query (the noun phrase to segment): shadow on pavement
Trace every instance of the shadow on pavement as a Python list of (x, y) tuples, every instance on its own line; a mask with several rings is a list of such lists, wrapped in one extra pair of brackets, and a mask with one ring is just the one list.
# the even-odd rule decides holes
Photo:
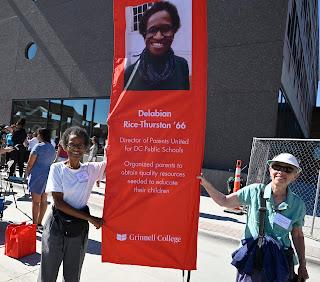
[(101, 242), (94, 240), (89, 239), (88, 242), (87, 253), (95, 255), (101, 255)]
[(32, 199), (30, 195), (26, 194), (27, 195), (24, 195), (18, 198), (17, 201), (21, 201), (30, 202), (32, 201)]
[(233, 218), (221, 216), (209, 214), (204, 213), (200, 213), (200, 217), (205, 218), (217, 220), (226, 221), (230, 221), (242, 224), (246, 224), (245, 223)]
[(1, 221), (0, 222), (0, 246), (3, 246), (5, 243), (5, 232), (6, 228), (10, 223), (11, 222)]
[(42, 256), (38, 253), (34, 253), (34, 254), (20, 258), (19, 260), (18, 258), (19, 261), (28, 266), (33, 266), (40, 265), (41, 257)]

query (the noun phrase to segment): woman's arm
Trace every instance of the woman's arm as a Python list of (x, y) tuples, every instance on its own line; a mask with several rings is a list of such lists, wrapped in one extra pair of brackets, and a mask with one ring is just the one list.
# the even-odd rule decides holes
[(0, 148), (0, 154), (8, 153), (13, 151), (14, 150), (11, 146), (11, 148)]
[(240, 206), (241, 204), (238, 197), (236, 193), (233, 193), (227, 196), (220, 192), (210, 183), (202, 176), (198, 176), (197, 178), (200, 179), (200, 183), (206, 190), (210, 196), (218, 205), (229, 208), (235, 208)]
[(31, 153), (29, 157), (29, 160), (28, 160), (25, 172), (25, 177), (26, 179), (29, 175), (35, 162), (37, 158), (37, 156), (38, 155), (34, 154)]
[(299, 278), (308, 279), (309, 277), (308, 272), (306, 268), (305, 249), (304, 236), (302, 229), (302, 227), (294, 227), (291, 232), (293, 243), (299, 259), (299, 263), (298, 274)]
[(95, 217), (82, 211), (80, 211), (74, 208), (68, 204), (63, 200), (63, 193), (59, 192), (52, 192), (52, 194), (54, 202), (55, 207), (65, 213), (74, 217), (85, 220), (89, 221), (92, 224), (98, 229), (102, 226), (103, 222), (103, 218)]

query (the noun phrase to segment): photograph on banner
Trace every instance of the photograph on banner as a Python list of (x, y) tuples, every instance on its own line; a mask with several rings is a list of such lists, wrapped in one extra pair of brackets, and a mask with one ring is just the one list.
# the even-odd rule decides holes
[(190, 85), (192, 69), (192, 0), (172, 0), (170, 1), (147, 2), (138, 6), (128, 6), (125, 11), (126, 21), (125, 44), (125, 54), (126, 60), (124, 76), (124, 90), (146, 91), (155, 90), (190, 90)]

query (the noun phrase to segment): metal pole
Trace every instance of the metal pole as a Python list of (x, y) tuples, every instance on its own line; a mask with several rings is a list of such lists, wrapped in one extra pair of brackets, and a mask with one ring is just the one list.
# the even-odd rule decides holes
[(256, 139), (258, 141), (287, 141), (294, 141), (307, 142), (305, 141), (311, 142), (311, 141), (315, 142), (319, 142), (320, 140), (320, 139), (305, 139), (289, 138), (258, 138), (255, 137), (252, 139)]
[(310, 234), (312, 237), (313, 233), (314, 226), (316, 214), (318, 203), (319, 194), (320, 188), (320, 170), (319, 170), (317, 186), (317, 188), (315, 200), (313, 212), (313, 216), (312, 221)]

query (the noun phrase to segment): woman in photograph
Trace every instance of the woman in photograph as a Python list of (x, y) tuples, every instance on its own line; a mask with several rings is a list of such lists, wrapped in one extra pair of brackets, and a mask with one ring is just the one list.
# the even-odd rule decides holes
[(37, 138), (39, 142), (32, 148), (27, 164), (25, 173), (25, 177), (28, 178), (28, 186), (31, 193), (32, 199), (32, 213), (33, 223), (37, 225), (38, 230), (41, 231), (42, 229), (42, 221), (44, 216), (47, 209), (47, 194), (45, 193), (45, 189), (50, 168), (50, 167), (54, 160), (55, 156), (55, 151), (54, 147), (50, 144), (50, 132), (47, 128), (42, 128), (37, 130)]
[(168, 2), (156, 2), (150, 9), (146, 10), (141, 19), (139, 25), (139, 33), (144, 37), (145, 47), (136, 63), (127, 67), (125, 71), (124, 86), (125, 90), (190, 90), (189, 79), (189, 70), (187, 61), (183, 58), (175, 55), (171, 47), (175, 34), (180, 27), (180, 18), (176, 7), (172, 4)]
[(53, 208), (45, 224), (42, 237), (42, 245), (41, 264), (38, 281), (46, 282), (51, 281), (56, 281), (61, 263), (63, 262), (63, 275), (64, 281), (80, 281), (80, 276), (88, 242), (88, 238), (89, 222), (98, 229), (102, 226), (103, 222), (102, 218), (91, 215), (87, 204), (95, 181), (102, 179), (105, 174), (106, 162), (90, 162), (83, 164), (80, 162), (89, 145), (89, 137), (85, 129), (75, 126), (67, 129), (62, 136), (62, 144), (68, 155), (68, 159), (63, 162), (58, 162), (51, 165), (46, 188), (46, 192), (52, 193), (54, 204)]
[[(246, 239), (241, 242), (252, 242), (259, 234), (259, 229), (260, 209), (263, 197), (266, 203), (266, 210), (264, 218), (264, 233), (266, 237), (262, 252), (268, 250), (281, 250), (265, 256), (260, 264), (253, 252), (248, 252), (249, 244), (240, 250), (234, 258), (233, 264), (237, 266), (238, 270), (236, 281), (258, 282), (269, 281), (293, 281), (294, 275), (294, 263), (297, 261), (292, 248), (290, 234), (299, 260), (298, 275), (298, 281), (305, 281), (308, 277), (308, 273), (306, 265), (304, 235), (302, 230), (306, 209), (305, 205), (301, 198), (292, 192), (289, 185), (297, 179), (301, 171), (298, 160), (292, 155), (287, 153), (282, 153), (268, 161), (271, 182), (267, 185), (257, 183), (249, 185), (229, 195), (224, 195), (215, 188), (202, 175), (198, 177), (202, 186), (206, 189), (210, 196), (218, 205), (230, 208), (234, 208), (244, 205), (248, 205), (247, 219), (244, 237)], [(249, 264), (243, 262), (250, 262), (249, 256), (252, 254), (254, 263)], [(282, 257), (287, 263), (279, 263)], [(285, 265), (289, 266), (285, 270)]]

